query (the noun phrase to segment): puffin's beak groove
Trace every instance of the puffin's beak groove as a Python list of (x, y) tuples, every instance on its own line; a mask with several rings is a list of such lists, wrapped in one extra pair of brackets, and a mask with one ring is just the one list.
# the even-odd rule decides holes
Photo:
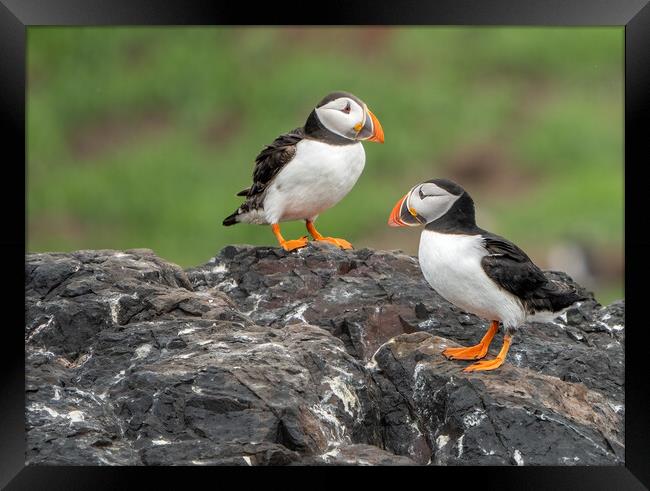
[(408, 192), (397, 202), (392, 211), (387, 222), (389, 226), (394, 227), (399, 227), (408, 226), (408, 224), (402, 221), (400, 217), (401, 213), (402, 206), (404, 202), (408, 196)]
[(372, 141), (380, 143), (384, 143), (384, 134), (383, 129), (379, 121), (373, 113), (368, 109), (367, 111), (372, 121), (373, 127), (373, 131), (372, 135), (368, 139), (368, 141)]

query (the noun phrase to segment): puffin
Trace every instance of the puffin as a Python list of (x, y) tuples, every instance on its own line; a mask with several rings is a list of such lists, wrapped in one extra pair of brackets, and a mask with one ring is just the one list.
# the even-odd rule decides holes
[[(418, 261), (424, 277), (431, 287), (445, 299), (463, 310), (492, 322), (478, 345), (456, 348), (447, 348), (442, 353), (447, 359), (466, 360), (482, 360), (463, 368), (467, 372), (494, 370), (504, 363), (515, 332), (528, 320), (551, 320), (574, 303), (587, 298), (570, 285), (547, 277), (518, 246), (506, 239), (478, 227), (475, 220), (475, 207), (472, 198), (459, 184), (447, 179), (432, 179), (414, 186), (397, 202), (388, 218), (388, 225), (393, 227), (424, 226), (419, 242)], [(503, 344), (495, 359), (484, 360), (491, 342), (498, 330), (500, 322), (505, 328)]]
[(307, 246), (308, 240), (306, 236), (293, 240), (287, 240), (281, 235), (280, 222), (305, 219), (307, 230), (315, 241), (329, 242), (343, 249), (351, 249), (352, 245), (346, 239), (324, 236), (313, 225), (319, 214), (337, 204), (352, 188), (362, 173), (365, 163), (365, 153), (362, 141), (384, 143), (384, 132), (379, 121), (362, 100), (348, 92), (338, 91), (326, 95), (310, 113), (304, 125), (277, 137), (271, 144), (264, 147), (256, 157), (251, 186), (236, 194), (245, 197), (245, 201), (230, 215), (224, 219), (223, 226), (230, 226), (238, 223), (269, 224), (280, 246), (288, 252)]

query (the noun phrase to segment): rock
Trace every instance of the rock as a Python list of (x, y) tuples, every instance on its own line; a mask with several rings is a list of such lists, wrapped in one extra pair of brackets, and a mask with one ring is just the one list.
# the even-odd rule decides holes
[[(26, 294), (27, 460), (29, 464), (97, 465), (280, 465), (547, 464), (622, 464), (624, 447), (623, 364), (624, 302), (602, 307), (592, 299), (576, 305), (550, 323), (529, 323), (516, 335), (507, 362), (498, 371), (466, 374), (461, 370), (468, 362), (447, 361), (439, 354), (445, 346), (478, 342), (488, 323), (449, 304), (432, 291), (421, 276), (416, 259), (396, 251), (339, 250), (328, 245), (312, 245), (293, 254), (271, 247), (229, 246), (207, 264), (184, 271), (146, 249), (30, 254), (26, 257)], [(503, 338), (496, 336), (490, 354), (496, 354)], [(562, 273), (547, 272), (549, 276), (572, 281)]]
[[(508, 364), (501, 367), (500, 372), (466, 374), (440, 356), (442, 350), (457, 343), (423, 332), (398, 336), (383, 346), (375, 356), (379, 377), (386, 377), (404, 398), (404, 404), (412, 406), (412, 414), (427, 441), (436, 445), (432, 450), (432, 463), (461, 465), (479, 462), (486, 465), (523, 464), (555, 465), (564, 464), (593, 465), (623, 459), (623, 451), (621, 418), (611, 400), (597, 391), (588, 389), (582, 384), (568, 383), (537, 371)], [(396, 449), (403, 440), (397, 439)]]

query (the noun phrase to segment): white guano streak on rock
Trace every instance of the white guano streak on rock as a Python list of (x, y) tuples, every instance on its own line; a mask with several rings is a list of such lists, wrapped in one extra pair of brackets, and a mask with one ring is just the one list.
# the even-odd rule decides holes
[(335, 445), (333, 449), (329, 450), (321, 455), (321, 458), (326, 461), (329, 461), (335, 458), (339, 455), (340, 455), (340, 450), (338, 449), (338, 445)]
[(375, 358), (376, 354), (384, 347), (394, 343), (394, 339), (392, 338), (386, 342), (379, 346), (379, 348), (375, 351), (370, 359), (370, 361), (366, 364), (366, 368), (377, 368), (378, 365)]
[(217, 289), (227, 293), (234, 289), (238, 286), (236, 281), (234, 279), (230, 278), (219, 283), (214, 287), (217, 288)]
[(343, 402), (345, 412), (354, 418), (358, 408), (359, 408), (360, 404), (359, 400), (353, 388), (351, 389), (347, 383), (341, 379), (343, 378), (339, 376), (334, 378), (325, 378), (323, 381), (329, 385), (334, 395)]
[(436, 327), (438, 323), (438, 322), (434, 317), (422, 321), (417, 324), (420, 329), (426, 329), (432, 327)]
[(35, 412), (44, 412), (48, 413), (50, 417), (55, 418), (63, 418), (69, 420), (71, 423), (84, 421), (84, 415), (82, 411), (76, 410), (71, 411), (65, 414), (60, 413), (57, 411), (42, 404), (38, 403), (33, 403), (28, 406), (28, 411)]
[[(181, 335), (189, 334), (198, 330), (194, 327), (188, 327), (186, 328), (181, 330), (176, 334), (180, 336)], [(187, 324), (188, 326), (190, 325), (188, 324)]]
[(347, 299), (352, 298), (356, 295), (361, 294), (360, 290), (356, 289), (356, 293), (342, 288), (334, 288), (333, 290), (324, 295), (323, 294), (323, 299), (329, 302), (337, 303), (341, 303), (341, 299)]
[(341, 443), (350, 443), (350, 438), (347, 434), (347, 431), (345, 427), (335, 416), (334, 409), (328, 404), (324, 404), (316, 404), (310, 407), (311, 412), (322, 422), (325, 423), (325, 428), (329, 434), (328, 443), (331, 445)]
[(576, 463), (580, 461), (580, 458), (576, 456), (572, 457), (568, 457), (564, 456), (565, 457), (561, 457), (562, 463), (566, 465), (576, 465)]
[(213, 267), (211, 268), (210, 272), (215, 274), (224, 273), (228, 272), (228, 268), (225, 263), (218, 263)]
[(310, 305), (307, 303), (299, 304), (296, 308), (286, 315), (285, 321), (290, 321), (288, 320), (296, 319), (301, 321), (307, 323), (304, 317), (304, 314)]
[(102, 398), (95, 394), (94, 392), (90, 391), (86, 391), (76, 388), (68, 388), (68, 393), (71, 391), (84, 398), (90, 399), (94, 402), (99, 405), (103, 405), (103, 401)]
[[(333, 377), (326, 377), (321, 382), (326, 384), (331, 388), (322, 397), (320, 403), (314, 405), (310, 407), (311, 412), (321, 421), (325, 424), (324, 430), (329, 433), (328, 442), (330, 446), (337, 446), (341, 443), (351, 443), (346, 426), (337, 418), (337, 408), (327, 401), (333, 396), (340, 400), (344, 406), (344, 411), (357, 421), (361, 420), (360, 402), (353, 388), (351, 389), (341, 376)], [(355, 418), (355, 410), (357, 413)]]
[(150, 344), (146, 344), (139, 346), (135, 351), (135, 358), (133, 359), (137, 359), (146, 358), (151, 351), (152, 347)]
[(624, 405), (622, 404), (618, 404), (608, 403), (609, 405), (615, 413), (617, 413), (621, 412), (622, 409), (623, 411)]
[(74, 410), (69, 412), (66, 416), (66, 417), (70, 419), (71, 423), (74, 422), (80, 422), (85, 420), (83, 412), (82, 412), (78, 410)]
[(470, 428), (479, 425), (487, 416), (484, 410), (480, 408), (476, 408), (470, 413), (466, 414), (463, 418), (463, 424), (466, 428)]
[(136, 291), (135, 293), (131, 294), (114, 294), (107, 297), (106, 300), (107, 304), (108, 304), (112, 320), (115, 325), (119, 325), (118, 318), (120, 311), (120, 305), (119, 303), (121, 299), (127, 297), (137, 301), (138, 295)]
[[(330, 368), (335, 371), (339, 373), (347, 379), (351, 379), (353, 377), (352, 373), (334, 365), (333, 364)], [(347, 352), (342, 348), (338, 346), (331, 346), (333, 352), (339, 351), (347, 354)]]
[(194, 356), (198, 354), (197, 352), (191, 352), (189, 353), (181, 354), (177, 356), (177, 358), (182, 359), (187, 359)]
[(54, 320), (54, 316), (51, 316), (48, 320), (47, 322), (41, 324), (34, 329), (27, 338), (25, 342), (28, 342), (35, 336), (45, 329), (51, 326)]
[(463, 442), (465, 435), (464, 433), (463, 435), (461, 435), (457, 442), (457, 458), (461, 458), (463, 454)]
[(248, 300), (253, 300), (254, 304), (250, 310), (243, 312), (242, 310), (242, 314), (248, 317), (253, 313), (256, 312), (262, 299), (263, 299), (263, 296), (257, 293), (252, 293), (248, 296)]
[(449, 442), (450, 438), (448, 435), (439, 435), (436, 439), (436, 445), (438, 449), (442, 448)]
[(426, 363), (420, 362), (418, 362), (414, 370), (413, 375), (414, 383), (417, 384), (419, 379), (422, 372), (426, 367)]
[(114, 385), (118, 383), (125, 378), (125, 370), (121, 370), (120, 372), (113, 377), (114, 382), (111, 384)]
[(53, 409), (43, 405), (44, 404), (37, 403), (33, 403), (28, 406), (28, 411), (36, 412), (43, 411), (48, 413), (51, 417), (56, 418), (61, 417), (60, 413)]

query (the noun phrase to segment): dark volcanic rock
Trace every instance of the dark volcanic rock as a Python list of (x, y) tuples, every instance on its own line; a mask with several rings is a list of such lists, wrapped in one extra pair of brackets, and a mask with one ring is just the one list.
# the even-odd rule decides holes
[[(314, 244), (293, 254), (271, 247), (229, 246), (206, 265), (185, 271), (145, 250), (31, 254), (26, 259), (27, 462), (34, 464), (223, 465), (408, 464), (621, 464), (623, 460), (623, 375), (624, 303), (602, 307), (592, 300), (578, 304), (551, 323), (530, 323), (516, 335), (506, 364), (495, 372), (464, 374), (461, 369), (469, 362), (449, 362), (439, 354), (446, 345), (477, 343), (488, 323), (450, 305), (433, 292), (423, 279), (415, 259), (400, 253), (367, 250), (347, 251)], [(491, 355), (501, 347), (500, 334), (492, 344)]]

